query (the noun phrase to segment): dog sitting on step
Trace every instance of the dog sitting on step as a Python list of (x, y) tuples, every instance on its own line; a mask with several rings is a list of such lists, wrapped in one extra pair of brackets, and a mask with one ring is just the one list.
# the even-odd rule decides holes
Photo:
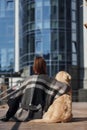
[[(67, 122), (71, 120), (72, 118), (72, 93), (71, 89), (69, 89), (71, 90), (67, 93), (60, 96), (56, 98), (50, 106), (47, 111), (43, 116), (42, 119), (35, 119), (28, 122), (28, 123), (33, 122), (31, 123), (37, 122), (37, 123), (41, 122), (50, 123)], [(66, 83), (70, 88), (71, 88), (70, 85), (71, 80), (71, 76), (66, 72), (64, 71), (60, 71), (56, 76), (55, 78), (59, 81)]]

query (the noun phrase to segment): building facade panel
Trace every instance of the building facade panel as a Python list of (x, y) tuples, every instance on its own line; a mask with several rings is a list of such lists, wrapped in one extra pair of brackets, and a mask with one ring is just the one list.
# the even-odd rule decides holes
[(14, 1), (12, 0), (8, 1), (10, 0), (1, 0), (0, 3), (0, 74), (9, 73), (14, 71)]
[(24, 68), (25, 66), (29, 66), (31, 74), (33, 72), (31, 71), (33, 62), (35, 56), (40, 55), (44, 57), (47, 63), (48, 69), (48, 74), (51, 76), (55, 75), (59, 70), (63, 70), (70, 71), (68, 70), (72, 68), (71, 66), (76, 66), (78, 65), (77, 48), (76, 49), (77, 43), (77, 38), (76, 31), (77, 26), (76, 21), (76, 12), (77, 14), (76, 5), (76, 0), (71, 0), (73, 1), (67, 0), (21, 0), (21, 7), (23, 12), (22, 19), (23, 30), (22, 37), (21, 37), (23, 40), (22, 44), (20, 41), (21, 46), (20, 59), (20, 70)]

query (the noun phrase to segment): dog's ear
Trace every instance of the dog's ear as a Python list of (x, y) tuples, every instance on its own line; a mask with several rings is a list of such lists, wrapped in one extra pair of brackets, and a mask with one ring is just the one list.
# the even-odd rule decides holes
[(71, 74), (70, 76), (67, 72), (66, 79), (66, 81), (69, 81), (70, 83), (71, 79)]

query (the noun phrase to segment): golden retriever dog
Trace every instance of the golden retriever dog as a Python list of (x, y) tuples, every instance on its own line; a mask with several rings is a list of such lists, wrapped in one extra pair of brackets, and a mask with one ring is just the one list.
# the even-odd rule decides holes
[[(35, 119), (28, 122), (28, 123), (33, 122), (31, 123), (35, 122), (39, 123), (40, 122), (51, 123), (66, 122), (70, 121), (72, 118), (72, 93), (70, 89), (70, 92), (62, 95), (62, 96), (57, 97), (50, 106), (47, 111), (43, 116), (42, 119)], [(69, 87), (70, 86), (71, 78), (71, 77), (68, 73), (64, 71), (60, 71), (56, 76), (55, 78), (59, 81), (66, 83)]]

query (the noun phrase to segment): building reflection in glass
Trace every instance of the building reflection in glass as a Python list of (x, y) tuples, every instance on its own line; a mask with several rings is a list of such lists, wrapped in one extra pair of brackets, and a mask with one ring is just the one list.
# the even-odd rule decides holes
[(48, 68), (48, 72), (50, 76), (54, 75), (55, 74), (60, 70), (69, 70), (71, 65), (73, 65), (77, 66), (77, 51), (76, 46), (77, 46), (76, 23), (76, 1), (74, 0), (72, 0), (72, 2), (69, 0), (25, 0), (21, 0), (21, 6), (20, 4), (23, 13), (22, 16), (22, 23), (23, 31), (22, 36), (20, 40), (20, 41), (24, 40), (22, 41), (24, 42), (20, 42), (20, 70), (24, 68), (25, 66), (29, 66), (30, 68), (30, 73), (31, 71), (31, 67), (33, 63), (34, 58), (36, 55), (40, 55), (44, 57), (46, 60)]
[(13, 71), (14, 71), (14, 1), (12, 0), (8, 1), (10, 0), (0, 0), (0, 73), (9, 73)]

